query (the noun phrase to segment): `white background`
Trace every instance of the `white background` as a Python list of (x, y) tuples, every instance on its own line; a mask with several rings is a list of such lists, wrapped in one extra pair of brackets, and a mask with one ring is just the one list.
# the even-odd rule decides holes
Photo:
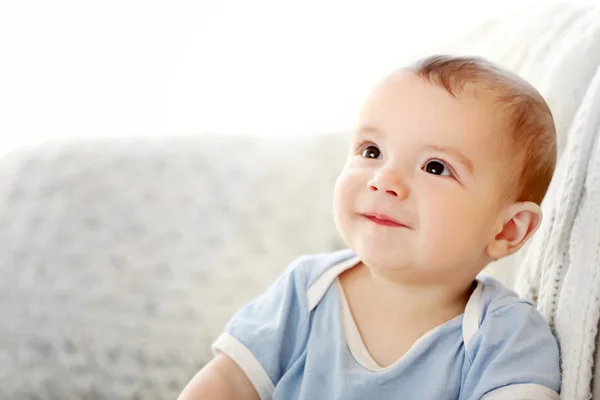
[(537, 1), (356, 1), (321, 0), (317, 1), (214, 0), (178, 1), (85, 1), (79, 0), (19, 1), (0, 2), (0, 152), (26, 144), (66, 137), (192, 134), (205, 133), (284, 135), (329, 132), (348, 128), (367, 90), (381, 75), (398, 66), (411, 54), (429, 43), (446, 39), (464, 32), (488, 16), (509, 11), (517, 6)]

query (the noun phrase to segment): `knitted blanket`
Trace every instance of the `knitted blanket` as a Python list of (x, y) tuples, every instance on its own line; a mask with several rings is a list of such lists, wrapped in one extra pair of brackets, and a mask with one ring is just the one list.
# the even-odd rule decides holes
[(577, 112), (568, 135), (567, 145), (543, 207), (544, 211), (544, 222), (533, 238), (523, 258), (516, 286), (517, 293), (537, 304), (539, 310), (548, 320), (560, 344), (563, 375), (561, 397), (570, 400), (589, 399), (591, 395), (591, 386), (597, 329), (600, 316), (600, 201), (600, 139), (600, 68), (598, 68)]

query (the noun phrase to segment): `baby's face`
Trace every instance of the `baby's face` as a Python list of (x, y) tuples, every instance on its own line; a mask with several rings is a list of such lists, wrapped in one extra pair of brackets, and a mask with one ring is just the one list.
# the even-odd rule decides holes
[(337, 227), (346, 242), (368, 266), (400, 273), (409, 272), (411, 277), (431, 280), (466, 277), (477, 273), (486, 260), (485, 247), (495, 236), (502, 224), (500, 211), (505, 207), (499, 200), (508, 182), (506, 177), (511, 175), (511, 165), (499, 139), (503, 125), (491, 102), (466, 96), (457, 99), (441, 88), (428, 83), (409, 72), (398, 72), (377, 86), (368, 99), (359, 118), (346, 165), (335, 186), (334, 210)]

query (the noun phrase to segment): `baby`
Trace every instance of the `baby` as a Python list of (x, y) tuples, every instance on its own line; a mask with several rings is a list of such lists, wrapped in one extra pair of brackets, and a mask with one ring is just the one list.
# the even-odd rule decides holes
[(266, 292), (245, 306), (234, 316), (213, 346), (216, 357), (195, 376), (178, 399), (308, 399), (413, 399), (559, 399), (560, 377), (558, 346), (544, 318), (528, 303), (494, 279), (479, 272), (491, 262), (518, 251), (537, 229), (543, 216), (539, 206), (547, 191), (556, 163), (556, 134), (551, 112), (540, 94), (523, 79), (480, 58), (434, 56), (392, 73), (373, 89), (361, 112), (346, 164), (335, 185), (334, 210), (336, 226), (350, 250), (302, 257), (292, 263)]

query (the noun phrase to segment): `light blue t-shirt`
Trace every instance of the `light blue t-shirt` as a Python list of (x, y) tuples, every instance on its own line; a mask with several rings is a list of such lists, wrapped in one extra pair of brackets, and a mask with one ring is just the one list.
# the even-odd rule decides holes
[(356, 332), (341, 290), (336, 283), (338, 275), (360, 262), (353, 252), (346, 251), (302, 257), (292, 263), (267, 291), (238, 311), (227, 325), (225, 331), (213, 345), (214, 353), (224, 352), (240, 366), (256, 389), (261, 399), (305, 400), (401, 399), (414, 400), (475, 399), (559, 399), (560, 377), (558, 346), (545, 320), (531, 304), (521, 299), (493, 278), (483, 275), (477, 276), (477, 285), (468, 302), (464, 313), (430, 331), (418, 340), (402, 358), (386, 368), (378, 367), (370, 357)]

